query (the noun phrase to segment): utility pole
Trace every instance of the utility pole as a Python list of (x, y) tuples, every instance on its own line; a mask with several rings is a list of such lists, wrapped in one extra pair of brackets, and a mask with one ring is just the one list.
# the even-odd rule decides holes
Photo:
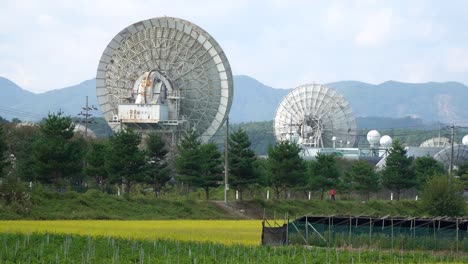
[(440, 120), (438, 123), (439, 128), (438, 133), (439, 131), (438, 138), (438, 142), (437, 147), (440, 147), (441, 143), (441, 131)]
[(225, 185), (224, 200), (227, 205), (228, 203), (228, 196), (229, 186), (228, 179), (229, 163), (228, 159), (229, 141), (229, 115), (226, 119), (226, 134), (225, 153)]
[(92, 114), (88, 112), (92, 110), (97, 110), (96, 106), (89, 106), (88, 100), (88, 96), (86, 96), (86, 102), (85, 107), (82, 107), (82, 110), (84, 110), (84, 113), (83, 111), (78, 114), (80, 116), (84, 116), (85, 129), (84, 134), (85, 138), (87, 138), (88, 134), (88, 124), (90, 123), (89, 119), (92, 115)]
[(85, 138), (87, 138), (88, 122), (88, 110), (89, 112), (88, 105), (88, 96), (86, 96), (86, 100), (85, 113)]
[(455, 127), (453, 123), (451, 127), (451, 152), (450, 159), (449, 176), (449, 182), (453, 181), (452, 180), (453, 175), (454, 156), (454, 145), (455, 131)]

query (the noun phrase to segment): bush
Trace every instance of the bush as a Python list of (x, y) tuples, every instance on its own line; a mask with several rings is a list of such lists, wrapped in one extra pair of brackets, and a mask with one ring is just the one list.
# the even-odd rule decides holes
[(0, 185), (0, 199), (5, 205), (10, 207), (17, 213), (28, 213), (30, 210), (32, 205), (30, 199), (31, 197), (27, 190), (25, 183), (20, 181), (17, 177), (12, 176), (8, 176), (2, 180), (2, 182)]
[(450, 183), (447, 176), (443, 175), (437, 175), (433, 177), (425, 184), (422, 195), (422, 199), (423, 209), (431, 215), (434, 216), (459, 216), (464, 215), (464, 202), (461, 190), (463, 189), (459, 185), (454, 183)]
[(84, 196), (91, 198), (92, 198), (96, 199), (101, 198), (105, 196), (104, 193), (98, 190), (94, 189), (90, 189), (85, 192), (87, 193), (84, 193)]

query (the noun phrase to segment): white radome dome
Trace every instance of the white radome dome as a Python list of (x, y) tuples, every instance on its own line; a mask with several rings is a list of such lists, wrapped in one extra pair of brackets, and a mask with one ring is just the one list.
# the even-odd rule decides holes
[(466, 146), (468, 146), (468, 135), (465, 135), (462, 140), (462, 144)]
[[(79, 124), (75, 124), (74, 132), (80, 134), (84, 135), (86, 129), (84, 125)], [(89, 128), (87, 128), (87, 136), (90, 138), (97, 138), (95, 133)]]
[(385, 135), (380, 138), (380, 144), (382, 147), (386, 147), (387, 148), (391, 146), (393, 142), (392, 138), (390, 137), (391, 136)]
[(371, 145), (378, 144), (380, 140), (381, 136), (379, 132), (376, 130), (372, 130), (367, 133), (367, 140)]

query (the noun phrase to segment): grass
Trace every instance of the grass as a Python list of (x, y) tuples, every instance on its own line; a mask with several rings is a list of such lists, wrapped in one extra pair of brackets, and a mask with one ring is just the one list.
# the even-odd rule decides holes
[(247, 202), (246, 206), (261, 208), (266, 208), (266, 212), (269, 218), (274, 218), (273, 213), (276, 212), (276, 217), (280, 219), (284, 218), (284, 214), (288, 215), (290, 219), (295, 219), (295, 218), (306, 214), (315, 215), (367, 215), (378, 216), (393, 215), (414, 216), (423, 214), (421, 209), (420, 203), (416, 201), (403, 200), (399, 201), (372, 200), (366, 203), (350, 200), (339, 200), (335, 201), (325, 200), (283, 200), (279, 201), (273, 200), (266, 201), (262, 200), (257, 200), (252, 203)]
[(59, 221), (0, 221), (0, 233), (48, 233), (71, 234), (98, 236), (108, 236), (118, 238), (126, 238), (150, 240), (159, 239), (167, 239), (183, 241), (198, 241), (228, 244), (260, 245), (261, 236), (261, 220), (244, 220), (240, 221), (232, 220), (167, 220), (133, 221), (93, 220), (85, 220)]
[(5, 263), (378, 263), (468, 263), (468, 256), (447, 252), (443, 254), (434, 254), (430, 252), (412, 251), (405, 252), (397, 251), (393, 252), (387, 251), (362, 249), (350, 250), (330, 248), (300, 247), (291, 246), (285, 247), (268, 247), (237, 245), (227, 245), (214, 243), (192, 242), (185, 242), (170, 240), (142, 240), (105, 237), (47, 234), (0, 234), (0, 262)]
[(108, 195), (96, 190), (91, 190), (85, 193), (79, 193), (71, 191), (63, 193), (49, 192), (33, 192), (31, 196), (32, 206), (28, 212), (19, 211), (11, 206), (0, 205), (0, 219), (26, 219), (43, 220), (48, 219), (52, 220), (91, 219), (145, 220), (160, 219), (232, 219), (234, 218), (213, 204), (201, 200), (173, 199), (157, 199), (152, 196), (143, 196), (135, 198), (126, 198), (122, 196)]
[[(156, 199), (152, 194), (126, 198), (122, 196), (109, 195), (96, 190), (90, 190), (85, 193), (80, 193), (69, 191), (62, 193), (42, 191), (36, 191), (31, 194), (31, 200), (32, 206), (26, 210), (17, 206), (6, 206), (0, 202), (0, 219), (9, 220), (25, 219), (36, 220), (73, 220), (86, 219), (143, 220), (192, 219), (238, 219), (239, 217), (220, 208), (212, 202), (197, 198), (192, 195), (188, 196), (180, 195), (176, 197), (170, 196)], [(283, 219), (287, 214), (290, 219), (306, 214), (319, 215), (374, 215), (378, 216), (393, 215), (422, 216), (423, 212), (419, 201), (409, 200), (396, 201), (372, 200), (366, 203), (350, 200), (338, 200), (334, 202), (327, 200), (269, 200), (257, 199), (241, 202), (232, 200), (231, 205), (238, 210), (244, 210), (245, 214), (254, 219), (262, 219), (264, 211), (270, 219), (272, 218)]]

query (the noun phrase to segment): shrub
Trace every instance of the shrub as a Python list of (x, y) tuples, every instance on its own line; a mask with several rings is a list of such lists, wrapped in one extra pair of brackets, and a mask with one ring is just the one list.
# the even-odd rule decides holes
[(422, 195), (422, 201), (423, 209), (431, 215), (434, 216), (459, 216), (464, 214), (464, 201), (462, 196), (461, 187), (457, 184), (449, 182), (448, 176), (443, 175), (437, 175), (433, 177), (425, 184)]
[(19, 181), (17, 177), (12, 176), (8, 176), (2, 180), (2, 182), (0, 185), (0, 198), (6, 205), (11, 207), (15, 212), (20, 213), (28, 213), (31, 208), (30, 194), (28, 192), (24, 182)]

